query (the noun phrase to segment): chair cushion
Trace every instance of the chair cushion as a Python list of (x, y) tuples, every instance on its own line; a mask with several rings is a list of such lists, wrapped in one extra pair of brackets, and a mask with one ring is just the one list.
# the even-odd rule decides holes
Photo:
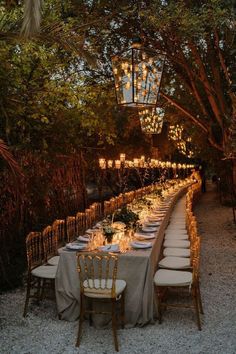
[(37, 267), (32, 270), (31, 273), (33, 276), (41, 278), (50, 279), (55, 279), (56, 274), (57, 270), (57, 266), (46, 265), (42, 265), (42, 266)]
[(165, 231), (165, 235), (172, 235), (170, 236), (175, 235), (188, 235), (187, 230), (170, 230), (166, 229)]
[(175, 225), (169, 225), (166, 229), (166, 230), (171, 231), (181, 230), (182, 232), (182, 230), (186, 231), (186, 227), (185, 223), (184, 225), (173, 224)]
[(164, 247), (183, 248), (189, 248), (190, 246), (190, 241), (186, 240), (167, 240), (165, 239), (164, 243)]
[(170, 257), (165, 257), (158, 263), (159, 267), (163, 268), (176, 269), (183, 269), (190, 268), (190, 258), (179, 257), (169, 256)]
[[(94, 282), (92, 279), (88, 279), (83, 282), (84, 288), (84, 295), (88, 297), (97, 298), (109, 298), (113, 297), (111, 295), (112, 279), (108, 279), (106, 284), (105, 279), (101, 279), (101, 284), (99, 279), (94, 279)], [(116, 297), (120, 295), (124, 290), (126, 286), (126, 282), (123, 280), (116, 279), (115, 283), (115, 287)], [(88, 287), (88, 283), (90, 286), (92, 287)], [(95, 287), (92, 286), (95, 285)]]
[(172, 233), (174, 234), (170, 233), (170, 235), (168, 232), (165, 236), (165, 240), (188, 240), (189, 236), (188, 238), (188, 234), (182, 233), (184, 234), (176, 233)]
[(190, 249), (184, 248), (164, 248), (163, 253), (163, 254), (165, 257), (168, 256), (187, 257), (190, 257)]
[(51, 258), (46, 262), (50, 265), (54, 265), (57, 266), (59, 261), (60, 256), (55, 256)]
[(170, 270), (164, 269), (160, 269), (155, 273), (154, 278), (154, 284), (157, 286), (190, 286), (192, 282), (192, 273), (190, 272), (184, 271)]

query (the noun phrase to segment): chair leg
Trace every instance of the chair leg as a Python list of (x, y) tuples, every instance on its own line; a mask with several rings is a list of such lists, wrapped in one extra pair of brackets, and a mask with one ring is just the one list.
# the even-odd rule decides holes
[(198, 282), (197, 287), (197, 292), (199, 304), (200, 313), (203, 314), (204, 314), (202, 303), (201, 294), (200, 289), (200, 285)]
[(116, 303), (116, 299), (112, 299), (112, 328), (114, 339), (115, 349), (118, 353), (119, 349), (118, 346), (117, 331), (116, 314), (116, 307), (115, 309)]
[(38, 305), (41, 299), (41, 280), (39, 277), (37, 280), (37, 289), (36, 293), (37, 303)]
[[(89, 310), (92, 311), (93, 311), (93, 300), (91, 299), (89, 299)], [(92, 313), (89, 313), (89, 325), (92, 326), (93, 322)]]
[(121, 328), (124, 329), (125, 321), (125, 292), (123, 292), (121, 296)]
[(80, 314), (79, 325), (78, 334), (77, 338), (76, 347), (79, 347), (80, 343), (81, 336), (82, 332), (82, 326), (84, 318), (84, 305), (85, 307), (84, 300), (84, 296), (81, 292), (80, 299)]
[(46, 280), (44, 279), (42, 279), (42, 283), (40, 291), (40, 301), (42, 301), (44, 297), (44, 295), (46, 284)]
[(158, 319), (159, 324), (163, 323), (162, 322), (162, 298), (160, 288), (159, 290), (156, 286), (157, 301), (157, 305)]
[(199, 303), (197, 295), (197, 291), (195, 287), (192, 291), (192, 295), (195, 309), (197, 320), (198, 329), (201, 331), (201, 322), (200, 318)]
[(27, 280), (27, 285), (26, 296), (24, 308), (23, 317), (27, 317), (26, 316), (28, 310), (28, 306), (30, 297), (31, 283), (31, 277), (29, 276)]

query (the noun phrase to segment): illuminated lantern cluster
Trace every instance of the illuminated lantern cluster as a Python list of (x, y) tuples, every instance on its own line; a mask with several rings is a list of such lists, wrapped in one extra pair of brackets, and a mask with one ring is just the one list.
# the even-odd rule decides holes
[(163, 109), (154, 107), (156, 108), (149, 109), (145, 108), (146, 109), (139, 110), (139, 115), (141, 126), (142, 131), (146, 134), (160, 134), (162, 129), (163, 123), (164, 112)]
[(166, 169), (164, 168), (180, 169), (193, 168), (194, 166), (195, 165), (185, 164), (176, 164), (174, 161), (173, 163), (169, 161), (161, 161), (156, 159), (152, 159), (148, 158), (146, 161), (145, 156), (141, 156), (140, 158), (135, 158), (132, 160), (126, 160), (126, 155), (122, 153), (120, 155), (120, 159), (118, 160), (107, 160), (104, 158), (100, 158), (99, 161), (99, 165), (100, 169), (110, 169), (115, 168), (113, 169), (130, 168), (157, 168)]
[(188, 158), (192, 158), (194, 154), (190, 147), (191, 139), (191, 137), (189, 137), (185, 140), (184, 136), (183, 138), (184, 129), (182, 125), (176, 124), (178, 125), (171, 125), (169, 128), (169, 138), (174, 141), (179, 152), (184, 155), (188, 157)]
[(112, 59), (113, 72), (115, 81), (115, 85), (117, 101), (119, 105), (134, 107), (153, 107), (156, 105), (161, 82), (165, 56), (164, 54), (142, 47), (140, 41), (136, 41), (129, 50), (123, 52), (118, 56), (114, 56)]

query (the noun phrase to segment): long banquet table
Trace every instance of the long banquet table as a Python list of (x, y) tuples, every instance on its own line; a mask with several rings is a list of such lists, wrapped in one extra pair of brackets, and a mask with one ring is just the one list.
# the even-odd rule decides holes
[[(170, 216), (176, 202), (186, 191), (188, 184), (178, 190), (173, 196), (169, 207), (157, 231), (157, 236), (153, 241), (152, 248), (134, 250), (130, 250), (125, 253), (118, 254), (119, 259), (118, 268), (117, 279), (124, 279), (127, 284), (125, 299), (125, 307), (126, 327), (132, 327), (136, 325), (142, 326), (149, 322), (153, 322), (155, 314), (153, 278), (156, 267), (160, 254), (165, 229), (169, 221)], [(76, 252), (64, 248), (59, 250), (60, 254), (60, 258), (55, 282), (57, 306), (60, 318), (69, 321), (74, 321), (79, 318), (80, 308), (80, 291), (79, 276), (77, 270), (77, 263)]]

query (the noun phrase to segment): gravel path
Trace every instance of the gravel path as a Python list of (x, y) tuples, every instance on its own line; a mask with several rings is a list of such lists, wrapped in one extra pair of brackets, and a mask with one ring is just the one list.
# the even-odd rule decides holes
[[(236, 227), (232, 221), (232, 212), (230, 208), (220, 206), (216, 193), (212, 190), (203, 195), (195, 211), (199, 227), (199, 232), (202, 238), (201, 263), (201, 287), (203, 303), (205, 313), (202, 323), (202, 332), (197, 331), (194, 314), (189, 310), (168, 309), (161, 324), (148, 325), (143, 328), (138, 328), (119, 330), (120, 353), (131, 353), (190, 354), (194, 353), (201, 354), (231, 354), (236, 353), (236, 283), (235, 279), (236, 261)], [(111, 328), (99, 330), (94, 329), (85, 324), (81, 344), (79, 350), (74, 347), (78, 324), (57, 320), (55, 303), (49, 301), (37, 306), (31, 306), (28, 317), (24, 319), (22, 316), (25, 292), (23, 288), (0, 296), (0, 353), (20, 354), (77, 353), (84, 354), (99, 353), (106, 354), (114, 352)]]

